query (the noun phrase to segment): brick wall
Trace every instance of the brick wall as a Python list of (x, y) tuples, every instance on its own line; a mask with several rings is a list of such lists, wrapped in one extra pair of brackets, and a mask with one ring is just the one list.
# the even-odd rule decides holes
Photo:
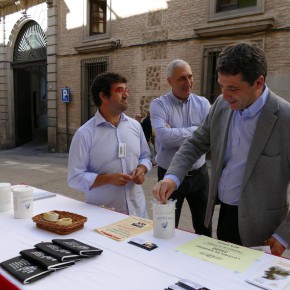
[[(290, 12), (288, 0), (264, 1), (264, 13), (260, 13), (215, 21), (209, 21), (209, 9), (211, 1), (185, 0), (158, 1), (152, 0), (142, 0), (130, 1), (111, 0), (111, 14), (110, 36), (105, 39), (88, 37), (86, 22), (86, 0), (78, 1), (77, 6), (75, 0), (62, 0), (54, 1), (53, 9), (47, 7), (44, 1), (34, 0), (27, 0), (29, 16), (40, 24), (45, 31), (48, 22), (47, 36), (49, 44), (48, 67), (49, 112), (52, 147), (59, 151), (66, 151), (66, 105), (60, 101), (60, 90), (67, 85), (71, 90), (71, 102), (68, 106), (69, 129), (70, 139), (81, 123), (81, 108), (82, 104), (81, 87), (81, 60), (108, 57), (110, 62), (110, 69), (127, 76), (130, 93), (129, 107), (126, 113), (133, 117), (137, 113), (146, 111), (149, 107), (152, 99), (166, 93), (169, 89), (166, 79), (166, 66), (172, 59), (181, 58), (185, 60), (191, 65), (194, 78), (194, 92), (201, 95), (203, 84), (203, 51), (205, 47), (219, 46), (242, 40), (259, 40), (263, 44), (268, 60), (269, 71), (267, 81), (270, 88), (290, 102), (290, 55), (288, 51), (290, 44), (290, 20), (288, 16)], [(8, 66), (0, 65), (0, 120), (5, 122), (0, 123), (0, 144), (12, 142), (10, 138), (13, 134), (13, 113), (7, 104), (14, 104), (8, 99), (13, 97), (13, 78)], [(14, 27), (20, 27), (24, 17), (13, 5), (2, 8), (2, 15), (5, 15), (5, 28), (2, 21), (0, 28), (0, 60), (6, 60), (10, 61), (13, 56), (13, 43), (19, 31)], [(239, 23), (244, 23), (274, 18), (275, 22), (273, 31), (262, 31), (243, 34), (239, 33), (206, 38), (198, 37), (195, 30), (201, 27), (214, 27), (218, 28)], [(120, 40), (121, 46), (115, 49), (100, 49), (98, 44), (103, 43), (108, 44), (115, 39)], [(77, 47), (85, 47), (95, 44), (96, 50), (79, 51)]]

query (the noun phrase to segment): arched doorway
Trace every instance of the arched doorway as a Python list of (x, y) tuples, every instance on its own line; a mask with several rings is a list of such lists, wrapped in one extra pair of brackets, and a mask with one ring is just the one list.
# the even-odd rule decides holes
[(45, 142), (47, 142), (47, 83), (47, 44), (45, 35), (39, 24), (34, 21), (28, 21), (22, 28), (19, 33), (15, 43), (12, 63), (14, 79), (14, 96), (15, 128), (15, 145), (18, 146), (33, 140), (40, 139)]

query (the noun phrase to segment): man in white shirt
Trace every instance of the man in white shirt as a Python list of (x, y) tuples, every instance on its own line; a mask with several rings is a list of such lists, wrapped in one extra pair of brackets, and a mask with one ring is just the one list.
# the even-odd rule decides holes
[[(153, 100), (150, 108), (152, 125), (156, 134), (155, 147), (157, 153), (156, 157), (156, 161), (158, 165), (158, 180), (163, 179), (174, 155), (178, 150), (184, 141), (191, 136), (194, 131), (200, 126), (205, 119), (210, 108), (210, 104), (206, 98), (191, 93), (193, 82), (192, 72), (188, 63), (183, 60), (177, 59), (168, 64), (167, 71), (167, 78), (172, 90), (165, 95)], [(211, 236), (211, 226), (207, 227), (204, 226), (204, 219), (206, 210), (209, 182), (208, 172), (205, 162), (205, 155), (202, 155), (196, 162), (191, 164), (191, 167), (187, 173), (181, 185), (174, 192), (169, 198), (177, 200), (176, 205), (175, 225), (178, 226), (178, 224), (184, 199), (188, 201), (192, 216), (192, 222), (196, 233), (204, 235)]]
[(151, 169), (150, 152), (141, 126), (139, 122), (127, 116), (123, 113), (127, 108), (129, 95), (126, 85), (127, 81), (126, 78), (118, 74), (110, 72), (106, 72), (97, 76), (92, 85), (91, 90), (94, 102), (98, 109), (95, 116), (78, 129), (74, 136), (70, 147), (68, 167), (68, 182), (69, 186), (85, 192), (87, 202), (93, 204), (110, 208), (123, 213), (143, 217), (147, 217), (145, 198), (141, 184), (143, 184), (146, 172)]

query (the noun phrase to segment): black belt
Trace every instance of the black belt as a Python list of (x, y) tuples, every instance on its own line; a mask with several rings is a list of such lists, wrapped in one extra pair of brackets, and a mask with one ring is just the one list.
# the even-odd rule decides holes
[(188, 172), (185, 176), (188, 177), (192, 176), (202, 171), (206, 166), (206, 164), (203, 164), (200, 168), (189, 171)]
[(238, 209), (238, 205), (232, 205), (224, 203), (220, 201), (220, 203), (221, 207), (225, 208), (227, 210), (237, 210)]

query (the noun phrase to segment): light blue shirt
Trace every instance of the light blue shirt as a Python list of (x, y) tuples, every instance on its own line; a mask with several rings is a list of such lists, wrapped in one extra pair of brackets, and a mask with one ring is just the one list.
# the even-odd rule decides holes
[[(203, 123), (210, 109), (210, 102), (205, 98), (191, 93), (186, 101), (182, 101), (175, 97), (171, 90), (167, 95), (157, 98), (152, 101), (150, 109), (152, 126), (153, 126), (156, 136), (155, 143), (155, 148), (157, 153), (155, 159), (158, 165), (164, 169), (168, 169), (174, 155), (178, 150), (186, 139), (191, 136), (194, 131)], [(205, 162), (205, 155), (204, 155), (192, 165), (192, 169), (199, 169)], [(165, 125), (169, 124), (170, 128)]]
[[(106, 121), (97, 110), (96, 115), (78, 129), (73, 138), (69, 151), (68, 174), (68, 183), (70, 187), (80, 190), (85, 192), (87, 202), (95, 205), (113, 208), (117, 211), (123, 213), (143, 217), (147, 217), (145, 198), (142, 187), (131, 181), (126, 186), (116, 186), (109, 184), (90, 189), (98, 174), (113, 173), (121, 173), (129, 174), (140, 164), (146, 165), (148, 171), (151, 170), (150, 151), (141, 126), (139, 122), (129, 117), (122, 113), (119, 123), (117, 127)], [(119, 157), (119, 143), (126, 143), (126, 157)]]
[[(261, 96), (250, 106), (242, 111), (234, 111), (229, 128), (228, 140), (225, 155), (224, 166), (218, 188), (219, 200), (226, 204), (233, 205), (238, 205), (239, 203), (241, 191), (241, 187), (243, 180), (248, 155), (259, 116), (266, 102), (269, 92), (268, 88), (265, 84), (265, 88)], [(287, 248), (288, 244), (277, 234), (272, 234), (276, 239)]]
[(266, 102), (269, 91), (266, 85), (265, 88), (261, 96), (252, 104), (247, 108), (242, 111), (238, 110), (233, 112), (233, 114), (229, 129), (227, 145), (224, 162), (224, 166), (218, 188), (219, 198), (223, 203), (231, 205), (239, 205), (241, 187), (243, 180), (248, 155), (254, 134), (256, 129), (256, 125), (262, 109)]

